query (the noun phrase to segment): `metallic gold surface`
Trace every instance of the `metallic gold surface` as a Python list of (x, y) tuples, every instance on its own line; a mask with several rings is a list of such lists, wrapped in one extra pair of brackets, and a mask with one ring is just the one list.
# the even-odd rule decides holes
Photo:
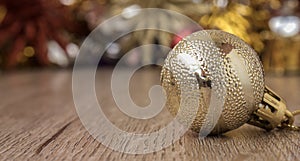
[[(196, 105), (191, 102), (191, 108), (198, 107), (198, 112), (190, 128), (194, 131), (199, 132), (203, 124), (211, 119), (207, 117), (208, 109), (209, 105), (215, 100), (211, 96), (212, 90), (216, 90), (217, 94), (222, 92), (217, 90), (222, 90), (223, 87), (218, 87), (219, 81), (223, 82), (226, 95), (218, 97), (225, 97), (223, 110), (219, 119), (211, 134), (216, 134), (235, 129), (247, 122), (250, 118), (252, 113), (256, 110), (263, 97), (264, 91), (264, 77), (262, 65), (255, 51), (243, 41), (234, 35), (218, 30), (204, 30), (192, 34), (179, 42), (169, 54), (162, 69), (161, 77), (162, 85), (166, 91), (167, 99), (166, 105), (170, 112), (175, 116), (179, 109), (181, 101), (181, 93), (195, 93), (199, 94), (199, 105)], [(184, 124), (187, 123), (191, 114), (187, 110), (178, 120)]]
[(298, 115), (300, 112), (299, 110), (293, 111), (295, 112), (290, 112), (287, 108), (286, 103), (282, 98), (269, 88), (265, 86), (264, 96), (262, 101), (252, 115), (251, 118), (248, 123), (255, 126), (260, 127), (269, 131), (276, 128), (288, 128), (292, 130), (299, 130), (299, 127), (293, 125), (295, 120), (294, 116)]

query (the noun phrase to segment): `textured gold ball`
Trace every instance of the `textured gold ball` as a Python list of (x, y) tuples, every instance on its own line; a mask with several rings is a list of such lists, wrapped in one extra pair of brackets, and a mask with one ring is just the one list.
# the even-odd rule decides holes
[[(182, 99), (182, 93), (188, 94), (191, 97), (199, 97), (197, 105), (190, 103), (190, 108), (197, 107), (197, 113), (190, 127), (194, 132), (199, 132), (202, 126), (206, 120), (209, 106), (215, 100), (211, 99), (211, 95), (212, 89), (216, 89), (218, 94), (218, 87), (213, 88), (218, 82), (223, 81), (225, 90), (223, 109), (216, 125), (211, 132), (211, 134), (217, 134), (238, 128), (249, 120), (253, 112), (258, 106), (262, 99), (264, 91), (264, 75), (262, 65), (256, 52), (247, 44), (239, 38), (231, 34), (217, 30), (204, 30), (194, 33), (181, 40), (168, 55), (162, 68), (161, 77), (162, 85), (166, 91), (167, 99), (166, 105), (172, 115), (176, 116), (178, 112)], [(179, 120), (183, 123), (190, 118), (191, 113), (187, 107)]]

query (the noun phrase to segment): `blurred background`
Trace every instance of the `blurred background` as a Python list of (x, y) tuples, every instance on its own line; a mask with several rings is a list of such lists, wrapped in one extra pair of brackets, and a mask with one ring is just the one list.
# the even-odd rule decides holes
[[(80, 45), (88, 35), (98, 24), (115, 15), (121, 14), (127, 11), (145, 8), (161, 8), (175, 11), (185, 15), (192, 19), (205, 29), (220, 29), (231, 33), (241, 38), (253, 47), (259, 54), (264, 66), (266, 72), (278, 75), (300, 74), (300, 4), (299, 0), (184, 0), (152, 0), (148, 1), (142, 0), (50, 0), (0, 0), (0, 71), (45, 68), (55, 68), (62, 69), (71, 67), (79, 51)], [(129, 34), (119, 39), (109, 46), (100, 64), (109, 66), (114, 64), (128, 51), (143, 44), (157, 44), (172, 47), (181, 39), (174, 35), (157, 31), (153, 32), (148, 32), (145, 38), (145, 31), (138, 31)], [(121, 28), (137, 21), (124, 21), (120, 19), (119, 25), (109, 27), (106, 32), (111, 32)], [(176, 34), (183, 36), (188, 35), (196, 30), (191, 26)], [(128, 63), (136, 64), (139, 59), (139, 52), (128, 58)], [(151, 57), (151, 55), (144, 61), (162, 62), (165, 55), (158, 57)], [(129, 20), (137, 17), (140, 15), (125, 15), (124, 13), (123, 18)], [(162, 23), (168, 17), (160, 17)], [(163, 25), (175, 25), (171, 23), (160, 24)]]

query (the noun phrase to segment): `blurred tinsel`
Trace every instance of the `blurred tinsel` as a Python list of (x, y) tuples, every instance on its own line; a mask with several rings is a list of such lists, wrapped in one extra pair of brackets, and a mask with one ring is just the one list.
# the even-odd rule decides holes
[(268, 1), (239, 1), (239, 3), (233, 2), (224, 1), (220, 2), (216, 1), (215, 5), (212, 7), (212, 11), (210, 14), (203, 16), (200, 20), (200, 24), (207, 28), (214, 28), (223, 30), (233, 34), (239, 37), (254, 47), (255, 50), (259, 51), (259, 52), (263, 50), (264, 46), (263, 39), (265, 38), (260, 33), (268, 32), (268, 20), (270, 17), (270, 13), (267, 9), (270, 3), (275, 0)]
[[(56, 0), (51, 1), (43, 0), (20, 0), (16, 1), (6, 0), (2, 0), (0, 3), (0, 24), (1, 22), (0, 31), (0, 46), (1, 52), (0, 59), (2, 67), (7, 68), (13, 68), (19, 65), (33, 64), (38, 64), (44, 66), (50, 65), (51, 61), (60, 65), (68, 65), (74, 54), (74, 46), (77, 47), (72, 42), (75, 36), (81, 33), (83, 27), (79, 23), (75, 23), (75, 18), (69, 8)], [(49, 46), (57, 49), (54, 49), (54, 55), (49, 55)], [(58, 62), (54, 61), (58, 58)], [(59, 59), (63, 58), (63, 62)]]
[[(110, 17), (114, 15), (121, 14), (125, 11), (127, 11), (144, 8), (161, 8), (176, 11), (189, 17), (198, 22), (205, 29), (220, 29), (236, 35), (241, 38), (249, 44), (259, 53), (265, 52), (267, 41), (274, 39), (274, 33), (270, 30), (268, 22), (272, 16), (273, 12), (278, 10), (282, 5), (281, 0), (211, 0), (153, 0), (149, 1), (135, 0), (106, 0), (106, 16)], [(119, 53), (107, 54), (106, 55), (107, 60), (116, 60), (129, 50), (137, 46), (147, 44), (156, 43), (172, 47), (174, 42), (178, 42), (178, 38), (176, 36), (160, 31), (147, 30), (143, 31), (134, 32), (124, 37), (123, 39), (116, 42), (113, 47), (117, 48)], [(125, 23), (132, 23), (132, 25), (140, 26), (161, 24), (173, 26), (181, 22), (171, 21), (168, 16), (159, 16), (151, 15), (147, 16), (143, 15), (139, 15), (135, 16), (124, 18), (126, 19), (135, 19), (135, 21), (129, 20), (122, 22), (124, 27), (130, 25)], [(103, 13), (101, 16), (94, 12), (92, 21), (88, 21), (90, 26), (94, 27), (102, 21), (95, 21), (96, 17), (102, 17), (97, 20), (103, 20)], [(193, 27), (185, 29), (186, 31), (179, 31), (180, 36), (185, 36), (193, 31)], [(118, 27), (119, 26), (112, 26), (111, 30)], [(142, 17), (143, 21), (139, 21), (139, 17)], [(148, 19), (145, 22), (144, 19)], [(146, 22), (149, 24), (144, 24)]]
[[(287, 68), (295, 70), (300, 70), (299, 41), (299, 30), (300, 26), (299, 13), (299, 0), (152, 0), (148, 1), (142, 0), (56, 0), (52, 1), (40, 0), (34, 0), (30, 1), (22, 0), (16, 1), (2, 0), (0, 3), (0, 50), (0, 66), (13, 67), (19, 64), (27, 64), (31, 65), (35, 63), (42, 65), (47, 65), (51, 62), (63, 66), (71, 62), (78, 51), (78, 47), (75, 42), (79, 45), (82, 40), (87, 36), (88, 30), (91, 31), (99, 24), (105, 20), (115, 15), (122, 15), (122, 19), (115, 25), (107, 27), (106, 34), (119, 31), (126, 27), (143, 26), (149, 25), (154, 26), (164, 25), (171, 28), (175, 28), (185, 23), (178, 20), (167, 15), (134, 15), (126, 14), (126, 12), (145, 8), (158, 8), (176, 11), (189, 17), (200, 24), (204, 29), (218, 29), (226, 31), (238, 36), (251, 45), (261, 56), (266, 70), (283, 70)], [(158, 44), (173, 47), (180, 38), (172, 34), (161, 31), (151, 30), (144, 30), (130, 33), (111, 44), (104, 57), (104, 62), (114, 63), (122, 57), (125, 53), (138, 46), (148, 44)], [(183, 30), (179, 30), (177, 34), (184, 36), (196, 30), (191, 26)], [(53, 53), (65, 53), (66, 57), (56, 55), (57, 60), (64, 59), (64, 64), (54, 60)], [(151, 58), (151, 54), (143, 61), (156, 61), (161, 58)], [(86, 24), (89, 29), (85, 28), (77, 24)], [(151, 53), (156, 51), (142, 51)], [(292, 54), (282, 54), (282, 52), (287, 53)], [(138, 62), (131, 61), (133, 64)]]
[[(121, 15), (122, 18), (114, 26), (109, 26), (105, 32), (114, 33), (122, 31), (124, 27), (135, 29), (142, 26), (151, 28), (156, 27), (165, 28), (169, 28), (169, 30), (179, 30), (184, 26), (186, 22), (182, 22), (175, 17), (168, 15), (171, 13), (162, 13), (158, 11), (157, 13), (149, 13), (141, 12), (136, 15), (127, 13), (129, 12), (145, 8), (157, 8), (175, 11), (189, 17), (194, 20), (198, 19), (203, 15), (209, 13), (211, 4), (209, 1), (185, 0), (153, 0), (149, 1), (139, 0), (111, 0), (100, 3), (101, 5), (105, 4), (106, 13), (105, 14), (98, 12), (98, 9), (92, 8), (89, 12), (88, 22), (90, 27), (93, 28), (97, 26), (105, 16), (110, 17), (117, 15)], [(152, 44), (158, 44), (166, 46), (172, 46), (173, 39), (174, 35), (163, 31), (153, 30), (145, 30), (141, 31), (135, 31), (119, 39), (110, 46), (103, 58), (107, 62), (114, 63), (126, 53), (132, 49), (141, 45)], [(155, 58), (151, 57), (151, 53), (158, 52), (153, 50), (145, 50), (141, 51), (147, 56), (140, 59), (145, 63), (154, 63), (165, 56), (165, 55)], [(134, 64), (139, 63), (139, 62), (130, 61)], [(131, 60), (139, 60), (134, 58)], [(98, 19), (99, 21), (94, 21)]]
[(300, 41), (299, 30), (300, 32), (300, 6), (298, 0), (230, 0), (215, 0), (210, 14), (206, 15), (201, 18), (199, 23), (206, 28), (214, 28), (223, 30), (238, 36), (252, 46), (261, 56), (265, 71), (270, 73), (277, 74), (300, 73), (300, 47), (297, 45)]

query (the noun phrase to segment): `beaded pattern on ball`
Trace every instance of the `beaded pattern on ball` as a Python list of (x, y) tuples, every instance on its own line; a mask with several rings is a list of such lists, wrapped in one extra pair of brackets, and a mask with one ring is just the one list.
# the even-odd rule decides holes
[(180, 122), (186, 125), (193, 119), (190, 128), (198, 133), (206, 121), (211, 122), (207, 116), (209, 104), (216, 100), (211, 99), (212, 90), (216, 90), (217, 96), (220, 100), (224, 96), (224, 103), (221, 115), (216, 125), (211, 132), (211, 134), (217, 134), (238, 128), (249, 120), (251, 115), (261, 101), (263, 96), (264, 88), (264, 77), (262, 65), (256, 52), (246, 43), (234, 35), (218, 30), (204, 30), (194, 33), (180, 41), (169, 54), (165, 61), (161, 74), (162, 85), (166, 91), (167, 97), (166, 105), (172, 115), (177, 115), (179, 108), (182, 103), (182, 93), (189, 95), (189, 97), (199, 97), (198, 105), (191, 103), (190, 108), (198, 108), (196, 118), (189, 118), (194, 115), (188, 112), (194, 110), (184, 109), (182, 116), (178, 117)]

